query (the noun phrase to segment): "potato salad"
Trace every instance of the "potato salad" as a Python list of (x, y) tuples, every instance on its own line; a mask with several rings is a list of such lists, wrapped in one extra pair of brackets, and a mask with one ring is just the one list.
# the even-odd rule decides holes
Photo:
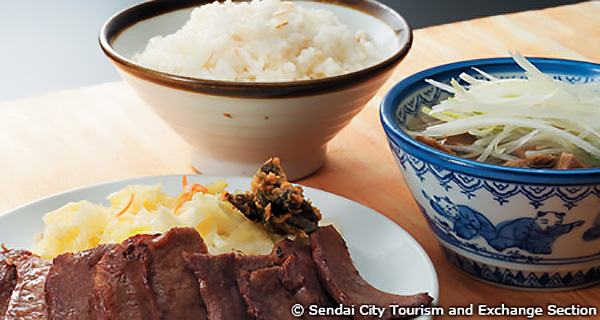
[(210, 252), (215, 254), (229, 252), (237, 252), (243, 254), (265, 254), (270, 252), (276, 239), (257, 223), (249, 220), (239, 211), (229, 203), (218, 198), (227, 186), (226, 180), (218, 180), (206, 185), (189, 184), (184, 176), (182, 183), (182, 192), (173, 196), (164, 192), (161, 184), (151, 185), (130, 185), (106, 197), (111, 205), (96, 204), (85, 200), (69, 203), (58, 209), (44, 215), (45, 229), (35, 240), (32, 251), (45, 258), (50, 258), (65, 252), (75, 252), (87, 249), (102, 243), (118, 243), (135, 234), (165, 232), (171, 228), (181, 226), (194, 227), (202, 236)]

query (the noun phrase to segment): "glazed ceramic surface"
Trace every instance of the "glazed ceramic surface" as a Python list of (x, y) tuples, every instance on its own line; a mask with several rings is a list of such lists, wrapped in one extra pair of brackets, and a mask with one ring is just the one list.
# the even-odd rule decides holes
[[(423, 71), (405, 79), (392, 88), (381, 103), (381, 119), (391, 148), (407, 184), (448, 259), (467, 274), (496, 285), (525, 289), (562, 290), (585, 286), (600, 282), (600, 169), (553, 170), (549, 169), (525, 169), (486, 164), (453, 156), (421, 144), (403, 131), (418, 114), (423, 106), (430, 106), (447, 97), (446, 93), (424, 82), (426, 78), (447, 82), (458, 75), (474, 66), (492, 75), (504, 78), (523, 77), (523, 72), (509, 57), (460, 62)], [(553, 59), (531, 58), (532, 62), (543, 72), (552, 75), (555, 79), (572, 83), (600, 82), (600, 65), (582, 62)]]
[(148, 105), (192, 146), (192, 164), (200, 173), (222, 175), (251, 175), (268, 157), (280, 157), (290, 180), (296, 180), (317, 170), (324, 163), (327, 143), (359, 113), (390, 75), (396, 65), (404, 58), (412, 42), (412, 31), (404, 19), (391, 9), (374, 1), (297, 1), (299, 5), (324, 8), (333, 11), (341, 21), (355, 30), (365, 30), (371, 39), (385, 55), (385, 59), (377, 65), (345, 75), (322, 79), (287, 82), (236, 82), (198, 79), (165, 73), (141, 67), (130, 59), (134, 54), (143, 51), (148, 39), (159, 34), (164, 35), (174, 32), (188, 20), (191, 8), (210, 1), (186, 1), (176, 2), (146, 2), (128, 9), (112, 17), (103, 28), (100, 37), (101, 46), (122, 76)]
[[(362, 276), (372, 285), (381, 290), (398, 294), (413, 294), (425, 291), (437, 301), (439, 292), (437, 275), (432, 263), (424, 250), (411, 235), (391, 220), (367, 207), (342, 197), (313, 188), (302, 186), (305, 196), (321, 209), (323, 216), (322, 225), (333, 223), (342, 234), (348, 246), (353, 262)], [(33, 244), (34, 237), (45, 229), (43, 215), (59, 208), (70, 202), (76, 202), (84, 200), (97, 204), (111, 205), (106, 196), (130, 185), (150, 185), (161, 184), (164, 192), (173, 195), (181, 192), (182, 175), (143, 177), (109, 182), (66, 191), (32, 202), (0, 215), (0, 241), (10, 248), (30, 249)], [(251, 179), (246, 177), (234, 177), (195, 175), (187, 175), (186, 178), (191, 182), (204, 185), (217, 180), (225, 179), (228, 185), (227, 191), (246, 190), (250, 188)], [(416, 320), (430, 320), (430, 316), (422, 316)], [(370, 221), (367, 226), (363, 221)]]

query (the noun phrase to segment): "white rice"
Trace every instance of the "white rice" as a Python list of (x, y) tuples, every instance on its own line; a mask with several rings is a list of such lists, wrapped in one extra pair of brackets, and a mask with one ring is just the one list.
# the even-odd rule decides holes
[(232, 2), (228, 0), (222, 3), (216, 2), (193, 9), (189, 21), (175, 33), (164, 37), (158, 36), (151, 38), (144, 52), (135, 56), (134, 60), (147, 67), (165, 72), (206, 79), (245, 81), (282, 81), (315, 79), (334, 76), (358, 70), (373, 65), (382, 60), (375, 45), (369, 41), (364, 31), (354, 32), (347, 26), (340, 23), (334, 13), (324, 9), (306, 8), (288, 1), (274, 0), (253, 0), (249, 2)]

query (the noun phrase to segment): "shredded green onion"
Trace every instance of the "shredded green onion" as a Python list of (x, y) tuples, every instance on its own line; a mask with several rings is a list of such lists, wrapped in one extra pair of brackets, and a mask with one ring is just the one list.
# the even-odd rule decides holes
[(430, 84), (454, 95), (432, 107), (423, 107), (421, 111), (436, 120), (420, 131), (411, 134), (435, 138), (440, 138), (469, 133), (476, 141), (470, 145), (451, 146), (466, 156), (481, 161), (486, 161), (495, 159), (504, 161), (514, 159), (510, 153), (523, 146), (536, 144), (541, 153), (560, 150), (585, 156), (596, 161), (600, 158), (600, 82), (570, 83), (556, 80), (542, 72), (520, 54), (511, 54), (512, 58), (524, 71), (525, 78), (500, 79), (475, 68), (472, 69), (484, 79), (480, 79), (463, 72), (458, 78), (467, 84), (461, 85), (457, 79), (452, 79), (449, 85), (432, 79), (425, 80)]

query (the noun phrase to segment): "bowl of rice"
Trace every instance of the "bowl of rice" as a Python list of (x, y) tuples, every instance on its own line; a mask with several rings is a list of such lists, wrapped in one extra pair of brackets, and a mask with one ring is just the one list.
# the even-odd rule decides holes
[(516, 289), (546, 291), (575, 289), (600, 283), (600, 211), (598, 207), (600, 192), (600, 65), (589, 62), (549, 58), (524, 57), (518, 53), (507, 57), (462, 61), (427, 69), (406, 78), (392, 87), (381, 102), (380, 116), (388, 141), (405, 181), (448, 260), (466, 274), (490, 284)]
[(111, 17), (101, 29), (99, 40), (102, 49), (124, 79), (150, 107), (158, 115), (191, 145), (191, 164), (200, 173), (220, 175), (252, 175), (257, 167), (267, 159), (276, 156), (286, 163), (286, 171), (290, 180), (297, 180), (319, 169), (325, 161), (327, 143), (357, 115), (389, 77), (408, 52), (412, 43), (412, 30), (404, 18), (392, 9), (374, 0), (357, 1), (345, 0), (300, 1), (263, 0), (214, 2), (198, 0), (178, 1), (149, 1), (128, 8)]

